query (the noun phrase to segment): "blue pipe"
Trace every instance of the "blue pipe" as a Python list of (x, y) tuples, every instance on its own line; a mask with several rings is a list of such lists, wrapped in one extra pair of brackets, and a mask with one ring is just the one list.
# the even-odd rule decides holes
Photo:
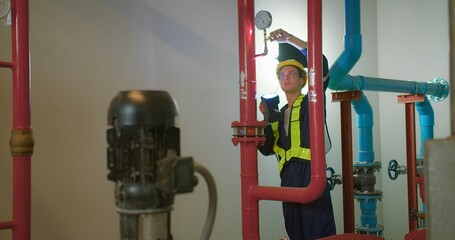
[(428, 99), (427, 98), (422, 102), (417, 102), (415, 103), (415, 107), (417, 111), (419, 114), (419, 122), (421, 134), (420, 151), (420, 156), (424, 156), (424, 144), (426, 140), (435, 138), (434, 137), (434, 114), (433, 109)]
[(361, 98), (358, 100), (352, 101), (352, 105), (356, 113), (356, 121), (358, 129), (358, 161), (361, 163), (371, 163), (374, 161), (373, 138), (373, 113), (372, 108), (366, 96), (362, 92)]
[[(424, 144), (426, 140), (433, 139), (434, 137), (434, 112), (432, 107), (428, 99), (425, 97), (423, 102), (417, 102), (415, 103), (415, 107), (417, 111), (419, 114), (419, 123), (421, 135), (420, 138), (420, 157), (423, 158), (424, 154)], [(425, 213), (426, 211), (426, 204), (422, 202), (422, 207), (421, 211)], [(420, 225), (421, 228), (426, 227), (421, 224)]]
[(376, 209), (377, 211), (377, 203), (376, 199), (364, 199), (360, 200), (361, 207), (362, 205), (363, 207), (360, 218), (361, 225), (364, 226), (376, 227), (378, 225), (377, 220)]
[[(368, 168), (375, 167), (380, 168), (380, 164), (374, 162), (373, 133), (373, 110), (366, 96), (362, 92), (361, 99), (353, 101), (351, 103), (356, 113), (356, 122), (358, 130), (358, 163), (354, 165), (357, 168), (367, 167)], [(377, 209), (377, 200), (382, 199), (382, 194), (376, 194), (371, 195), (357, 194), (354, 197), (360, 201), (360, 221), (361, 225), (360, 232), (364, 231), (373, 234), (382, 233), (382, 228), (378, 228), (376, 209)]]
[(350, 76), (348, 74), (359, 59), (362, 51), (362, 40), (360, 22), (360, 0), (345, 0), (345, 29), (346, 29), (344, 45), (344, 50), (331, 67), (330, 72), (331, 79), (329, 83), (329, 88), (333, 90), (368, 90), (417, 94), (424, 94), (434, 98), (433, 100), (443, 100), (449, 95), (449, 87), (447, 81), (441, 79), (427, 83), (385, 79), (357, 76)]
[[(412, 81), (396, 80), (386, 79), (361, 76), (354, 76), (346, 75), (341, 82), (337, 83), (340, 88), (337, 90), (362, 90), (379, 91), (416, 94), (423, 94), (427, 95), (435, 100), (441, 101), (447, 97), (449, 93), (449, 85), (445, 80), (438, 78), (432, 79), (429, 83)], [(331, 82), (332, 80), (332, 74), (331, 76)]]
[[(360, 0), (345, 0), (345, 30), (346, 28), (344, 50), (340, 56), (330, 68), (330, 75), (331, 79), (329, 83), (329, 88), (333, 90), (345, 90), (349, 89), (356, 90), (362, 90), (353, 88), (353, 81), (349, 81), (350, 77), (348, 74), (359, 59), (362, 51), (362, 40), (360, 32)], [(372, 130), (373, 124), (373, 116), (371, 106), (364, 94), (362, 93), (361, 99), (351, 102), (357, 114), (356, 118), (358, 130), (358, 151), (359, 165), (372, 166), (374, 158)], [(360, 200), (361, 218), (361, 223), (362, 229), (373, 229), (377, 226), (376, 203), (377, 200), (383, 196), (377, 196), (370, 200), (368, 196), (360, 195), (354, 197)]]
[(330, 77), (329, 88), (333, 90), (341, 90), (346, 88), (343, 84), (343, 78), (351, 71), (353, 67), (361, 56), (362, 48), (362, 38), (360, 32), (360, 0), (345, 0), (345, 29), (344, 50), (342, 53), (331, 67), (330, 70)]

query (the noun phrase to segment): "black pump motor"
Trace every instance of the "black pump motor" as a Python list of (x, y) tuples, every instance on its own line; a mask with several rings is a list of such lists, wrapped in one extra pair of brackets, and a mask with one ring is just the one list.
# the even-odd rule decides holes
[[(108, 180), (115, 182), (115, 198), (117, 207), (121, 220), (121, 230), (122, 240), (146, 239), (172, 239), (169, 228), (151, 231), (152, 226), (170, 226), (170, 213), (174, 200), (174, 194), (192, 192), (197, 180), (194, 175), (193, 159), (189, 157), (184, 158), (180, 157), (180, 132), (178, 126), (178, 108), (173, 98), (166, 91), (145, 91), (133, 90), (119, 92), (111, 101), (108, 113), (108, 124), (112, 127), (107, 130), (107, 141), (109, 146), (107, 150)], [(154, 236), (147, 238), (143, 238), (147, 234)]]

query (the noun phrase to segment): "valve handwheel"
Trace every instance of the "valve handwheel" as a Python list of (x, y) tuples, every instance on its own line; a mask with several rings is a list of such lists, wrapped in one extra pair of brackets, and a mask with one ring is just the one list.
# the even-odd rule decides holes
[[(389, 160), (388, 168), (388, 172), (389, 178), (393, 180), (397, 179), (398, 175), (398, 167), (399, 169), (398, 162), (394, 159), (390, 161)], [(393, 171), (393, 176), (392, 174)]]

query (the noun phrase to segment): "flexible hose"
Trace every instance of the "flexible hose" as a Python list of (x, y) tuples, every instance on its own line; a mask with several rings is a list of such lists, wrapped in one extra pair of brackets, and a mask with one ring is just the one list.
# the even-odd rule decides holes
[(210, 172), (202, 165), (195, 162), (193, 163), (194, 167), (196, 171), (197, 172), (203, 176), (207, 184), (209, 193), (209, 205), (206, 220), (203, 231), (201, 236), (201, 240), (209, 240), (213, 227), (215, 219), (216, 214), (217, 202), (217, 195), (215, 182)]

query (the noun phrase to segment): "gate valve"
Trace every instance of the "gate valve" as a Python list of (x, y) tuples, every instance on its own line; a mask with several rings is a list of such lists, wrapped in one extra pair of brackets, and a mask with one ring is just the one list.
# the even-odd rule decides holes
[(326, 174), (328, 183), (330, 190), (333, 190), (336, 184), (337, 185), (342, 184), (342, 178), (340, 174), (335, 174), (335, 170), (331, 167), (328, 167), (326, 170)]
[(398, 162), (394, 159), (392, 160), (390, 160), (388, 166), (388, 174), (390, 179), (395, 180), (397, 179), (398, 175), (402, 174), (406, 174), (406, 167), (401, 165), (398, 165)]

